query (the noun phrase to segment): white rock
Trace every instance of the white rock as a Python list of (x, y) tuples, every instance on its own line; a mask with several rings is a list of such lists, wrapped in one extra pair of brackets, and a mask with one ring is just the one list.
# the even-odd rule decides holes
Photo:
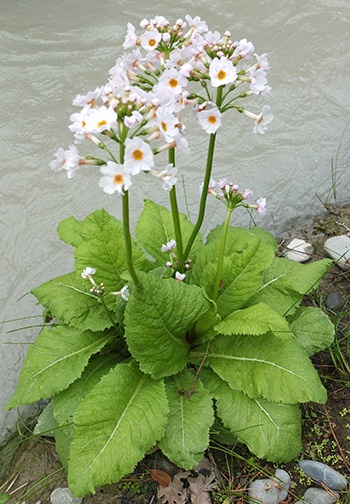
[(294, 238), (289, 244), (285, 253), (284, 254), (287, 258), (296, 262), (305, 262), (310, 258), (310, 254), (313, 254), (314, 250), (312, 245), (304, 240), (296, 238)]
[(51, 494), (50, 498), (51, 504), (79, 504), (82, 502), (82, 498), (78, 498), (73, 495), (69, 489), (70, 488), (63, 487), (65, 488), (59, 487), (61, 488), (56, 488)]
[(324, 248), (326, 252), (333, 260), (337, 261), (337, 265), (343, 270), (346, 271), (350, 270), (350, 238), (346, 235), (342, 235), (329, 238), (325, 243)]

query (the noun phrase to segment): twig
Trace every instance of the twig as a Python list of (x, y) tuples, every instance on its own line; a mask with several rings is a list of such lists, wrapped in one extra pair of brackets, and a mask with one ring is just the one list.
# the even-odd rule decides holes
[(326, 406), (325, 405), (323, 406), (325, 413), (326, 417), (328, 421), (331, 432), (335, 441), (337, 445), (342, 458), (346, 467), (350, 474), (350, 468), (348, 464), (345, 456), (340, 445), (338, 440), (336, 436), (330, 419), (328, 414)]

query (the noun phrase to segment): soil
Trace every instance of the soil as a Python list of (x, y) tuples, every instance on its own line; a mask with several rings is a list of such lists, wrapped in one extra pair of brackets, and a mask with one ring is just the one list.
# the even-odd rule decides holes
[[(346, 477), (350, 475), (350, 272), (345, 272), (335, 266), (324, 277), (320, 287), (305, 298), (305, 305), (322, 306), (335, 324), (337, 336), (331, 349), (316, 355), (312, 359), (328, 392), (327, 405), (303, 404), (303, 448), (300, 458), (317, 460), (333, 467)], [(50, 495), (54, 488), (67, 486), (66, 473), (62, 468), (51, 438), (40, 438), (30, 435), (35, 422), (33, 418), (27, 421), (21, 432), (14, 432), (0, 448), (0, 493), (13, 492), (9, 504), (21, 503), (34, 504), (38, 501), (50, 503)], [(272, 464), (255, 458), (240, 444), (233, 448), (235, 455), (225, 455), (214, 449), (210, 450), (209, 457), (219, 473), (222, 484), (217, 490), (212, 492), (212, 503), (244, 503), (248, 484), (254, 478), (263, 478), (276, 469)], [(312, 244), (315, 249), (310, 261), (324, 257), (323, 245), (327, 237), (349, 233), (350, 229), (350, 206), (340, 208), (327, 205), (327, 211), (324, 215), (282, 233), (279, 241), (281, 254), (291, 238), (301, 238)], [(121, 482), (98, 489), (95, 495), (85, 497), (82, 504), (152, 504), (157, 504), (157, 484), (149, 476), (149, 472), (143, 464), (139, 464), (133, 474), (124, 478)], [(307, 487), (316, 485), (299, 470), (297, 460), (281, 466), (291, 474), (292, 485), (285, 504), (294, 503), (303, 495)], [(341, 295), (344, 306), (337, 312), (331, 312), (324, 307), (327, 295), (335, 290)], [(157, 467), (171, 473), (176, 470), (160, 455), (146, 458), (146, 465), (151, 468)], [(343, 490), (340, 502), (350, 502)], [(23, 435), (30, 438), (24, 441)]]

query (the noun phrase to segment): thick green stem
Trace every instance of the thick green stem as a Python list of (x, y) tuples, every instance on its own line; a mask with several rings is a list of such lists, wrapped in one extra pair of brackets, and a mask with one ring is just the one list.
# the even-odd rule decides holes
[(220, 285), (222, 271), (223, 265), (226, 242), (230, 219), (233, 209), (227, 208), (227, 212), (226, 217), (223, 228), (219, 257), (218, 262), (215, 282), (213, 290), (212, 299), (216, 301)]
[(213, 161), (214, 149), (215, 145), (216, 133), (210, 135), (209, 145), (208, 150), (206, 170), (205, 175), (199, 210), (197, 221), (187, 244), (184, 254), (184, 261), (188, 258), (191, 248), (200, 229), (202, 225), (204, 218), (206, 204), (209, 184), (211, 176)]
[[(129, 214), (129, 198), (128, 191), (125, 191), (122, 197), (122, 205), (123, 223), (123, 227), (125, 247), (126, 261), (128, 270), (133, 281), (136, 286), (139, 285), (139, 280), (133, 265), (132, 256), (132, 245), (130, 229)], [(125, 149), (124, 144), (120, 146), (120, 163), (123, 164), (124, 162), (124, 157)]]
[[(183, 262), (183, 245), (180, 221), (176, 195), (176, 190), (174, 185), (169, 193), (172, 213), (173, 222), (175, 234), (175, 238), (177, 246), (177, 256), (180, 266)], [(175, 149), (169, 149), (169, 162), (175, 167)]]
[[(205, 211), (208, 192), (209, 183), (210, 181), (213, 163), (214, 151), (216, 137), (216, 133), (212, 133), (210, 137), (208, 149), (206, 169), (201, 198), (200, 203), (199, 211), (197, 221), (186, 247), (184, 254), (184, 262), (188, 258), (191, 248), (200, 229), (202, 225), (204, 218)], [(222, 103), (222, 97), (224, 85), (217, 88), (216, 104), (219, 109)]]

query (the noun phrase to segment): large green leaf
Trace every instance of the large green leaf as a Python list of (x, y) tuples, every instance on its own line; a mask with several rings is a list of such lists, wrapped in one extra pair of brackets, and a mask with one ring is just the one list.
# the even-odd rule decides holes
[[(218, 293), (217, 304), (219, 314), (223, 319), (234, 310), (242, 308), (246, 303), (258, 290), (262, 285), (262, 271), (268, 267), (274, 257), (273, 248), (256, 236), (248, 236), (242, 229), (238, 228), (229, 233), (226, 246), (221, 279), (221, 286)], [(191, 282), (204, 288), (208, 296), (211, 297), (216, 276), (219, 253), (221, 244), (221, 240), (214, 240), (204, 247), (197, 257), (192, 271)]]
[(152, 375), (156, 379), (176, 373), (182, 370), (187, 362), (190, 345), (187, 340), (187, 333), (193, 325), (211, 306), (205, 295), (200, 288), (171, 279), (160, 279), (150, 274), (139, 273), (140, 286), (134, 287), (127, 304), (125, 312), (125, 334), (130, 351), (135, 359), (139, 361), (141, 370)]
[[(313, 401), (323, 403), (327, 400), (326, 391), (320, 381), (319, 376), (305, 352), (296, 340), (284, 341), (271, 334), (258, 337), (248, 335), (242, 336), (219, 336), (212, 342), (205, 361), (205, 365), (210, 367), (235, 390), (239, 390), (252, 398), (263, 397), (270, 401), (280, 402), (293, 404), (299, 402)], [(190, 352), (192, 356), (202, 359), (206, 353), (206, 345), (202, 345), (200, 349)]]
[(278, 337), (282, 339), (290, 339), (294, 337), (290, 330), (288, 323), (285, 318), (272, 309), (270, 306), (264, 303), (260, 303), (250, 307), (236, 311), (229, 315), (222, 321), (215, 326), (217, 332), (227, 335), (236, 335), (240, 334), (244, 335), (261, 335), (271, 331)]
[(272, 461), (285, 462), (289, 461), (298, 455), (301, 449), (301, 414), (299, 404), (285, 404), (272, 402), (259, 398), (251, 398), (239, 391), (232, 390), (227, 383), (222, 380), (211, 370), (206, 368), (202, 370), (201, 377), (205, 386), (216, 400), (216, 410), (225, 427), (241, 441), (245, 443), (253, 453), (259, 457)]
[(166, 418), (169, 410), (163, 381), (154, 381), (151, 377), (140, 372), (135, 361), (125, 364), (119, 364), (103, 377), (91, 392), (82, 400), (74, 417), (75, 424), (68, 471), (68, 479), (70, 488), (76, 496), (82, 496), (94, 491), (99, 486), (119, 481), (124, 475), (132, 472), (135, 466), (143, 457), (145, 453), (163, 437), (166, 423)]
[[(186, 369), (182, 372), (165, 380), (166, 393), (168, 398), (170, 411), (164, 437), (157, 445), (170, 460), (179, 466), (185, 469), (190, 469), (197, 465), (203, 457), (204, 452), (208, 445), (209, 441), (209, 429), (214, 420), (212, 402), (207, 392), (199, 380), (197, 382), (195, 388), (195, 393), (191, 395), (189, 401), (186, 396), (190, 391), (196, 376)], [(179, 393), (180, 390), (186, 391), (183, 394)]]
[(72, 215), (70, 217), (61, 221), (58, 226), (57, 231), (59, 236), (62, 241), (72, 246), (77, 247), (82, 240), (81, 231), (83, 224), (81, 221), (77, 221)]
[(58, 453), (63, 464), (68, 463), (73, 426), (73, 416), (80, 403), (86, 396), (97, 384), (104, 375), (121, 360), (116, 354), (108, 353), (110, 354), (92, 357), (82, 373), (81, 377), (72, 383), (68, 388), (63, 390), (52, 398), (53, 413), (58, 427), (55, 431), (56, 447)]
[(7, 410), (23, 404), (28, 404), (43, 398), (47, 398), (66, 388), (74, 381), (79, 378), (91, 355), (96, 353), (115, 338), (111, 331), (96, 333), (84, 331), (61, 325), (49, 329), (46, 329), (39, 335), (34, 344), (30, 346), (21, 371), (18, 384), (15, 393), (6, 406)]
[(322, 278), (332, 265), (332, 261), (328, 259), (324, 259), (307, 264), (302, 264), (283, 258), (275, 257), (270, 267), (264, 271), (263, 279), (264, 283), (259, 289), (259, 293), (250, 300), (250, 303), (255, 304), (261, 301), (272, 306), (274, 310), (283, 315), (291, 314), (298, 306), (303, 296), (318, 286)]
[(48, 309), (53, 316), (62, 322), (82, 330), (86, 330), (99, 331), (112, 326), (115, 320), (115, 315), (107, 309), (105, 305), (100, 298), (89, 292), (91, 285), (89, 280), (81, 278), (80, 274), (71, 273), (56, 278), (47, 282), (32, 290), (32, 293), (44, 307)]
[[(157, 204), (150, 200), (145, 199), (144, 209), (139, 219), (135, 232), (137, 238), (141, 246), (161, 265), (165, 264), (169, 259), (169, 254), (161, 251), (161, 247), (172, 239), (175, 239), (175, 235), (172, 212), (164, 207)], [(181, 228), (183, 242), (185, 247), (195, 226), (188, 220), (186, 215), (180, 213), (179, 217)], [(200, 234), (198, 234), (191, 249), (190, 258), (194, 259), (199, 250), (203, 247)], [(177, 250), (175, 247), (175, 254)]]
[[(245, 235), (247, 240), (252, 237), (256, 237), (270, 245), (274, 252), (278, 252), (278, 245), (274, 237), (267, 231), (256, 226), (250, 229), (238, 227), (229, 226), (228, 231), (228, 236), (234, 240), (236, 236), (240, 236)], [(208, 233), (207, 239), (207, 243), (210, 243), (211, 241), (221, 239), (222, 236), (223, 224), (217, 226)]]
[[(105, 211), (102, 209), (92, 213), (81, 223), (80, 230), (80, 234), (82, 241), (78, 244), (75, 254), (75, 269), (80, 273), (88, 266), (95, 268), (94, 280), (98, 283), (104, 282), (104, 290), (106, 294), (120, 290), (126, 283), (122, 278), (123, 273), (127, 270), (123, 229), (123, 224)], [(132, 239), (133, 266), (137, 270), (148, 271), (153, 265), (147, 258), (134, 239)], [(108, 308), (113, 310), (115, 305), (115, 297), (106, 295), (104, 300)]]
[(324, 349), (330, 346), (333, 341), (335, 329), (333, 324), (325, 313), (319, 309), (311, 307), (300, 307), (289, 319), (290, 325), (290, 329), (309, 356), (311, 356)]

